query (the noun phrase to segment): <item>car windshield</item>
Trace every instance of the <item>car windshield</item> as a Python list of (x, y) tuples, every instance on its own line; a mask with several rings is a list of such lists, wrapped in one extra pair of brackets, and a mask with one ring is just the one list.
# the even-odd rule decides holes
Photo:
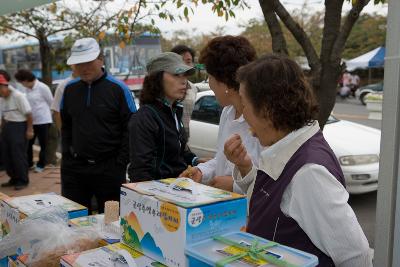
[(366, 88), (371, 89), (377, 91), (382, 91), (383, 89), (383, 82), (378, 82), (380, 83), (371, 84), (363, 86), (362, 89), (368, 89)]
[(339, 121), (339, 119), (338, 119), (332, 115), (330, 115), (326, 123), (327, 124), (329, 124), (334, 123)]

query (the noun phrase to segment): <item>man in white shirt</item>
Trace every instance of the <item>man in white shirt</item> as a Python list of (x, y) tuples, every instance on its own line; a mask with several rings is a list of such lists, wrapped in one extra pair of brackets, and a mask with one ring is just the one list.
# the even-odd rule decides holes
[[(183, 110), (182, 121), (186, 133), (189, 140), (190, 135), (189, 128), (189, 124), (193, 110), (196, 99), (196, 97), (198, 90), (196, 86), (188, 80), (188, 86), (185, 97), (182, 102), (183, 106)], [(193, 67), (194, 65), (195, 51), (185, 45), (177, 45), (171, 49), (171, 52), (181, 55), (184, 62), (187, 66)]]
[(61, 125), (60, 108), (63, 95), (64, 91), (65, 88), (68, 83), (75, 78), (79, 77), (78, 76), (75, 70), (75, 66), (71, 64), (71, 68), (72, 72), (71, 76), (65, 79), (60, 83), (58, 85), (55, 92), (53, 101), (51, 105), (51, 109), (53, 113), (53, 115), (58, 131), (61, 131)]
[[(6, 82), (10, 82), (11, 78), (7, 71), (0, 69), (0, 74), (8, 81)], [(3, 160), (1, 154), (0, 157), (0, 171), (5, 170)], [(2, 101), (0, 97), (0, 127), (2, 122), (1, 123), (2, 113), (1, 115), (2, 107)], [(2, 150), (2, 145), (1, 134), (0, 136), (0, 154)], [(1, 133), (1, 126), (0, 128), (0, 135)]]
[(50, 88), (45, 84), (36, 79), (35, 75), (31, 71), (22, 69), (15, 74), (16, 80), (24, 86), (27, 97), (32, 109), (34, 136), (30, 141), (28, 145), (28, 161), (29, 167), (33, 167), (33, 152), (32, 148), (37, 136), (38, 138), (40, 147), (39, 160), (36, 165), (35, 172), (42, 172), (46, 164), (46, 150), (48, 139), (48, 131), (52, 121), (50, 107), (53, 101), (53, 97)]
[(2, 184), (1, 187), (7, 187), (14, 186), (15, 190), (20, 190), (24, 188), (29, 184), (27, 155), (26, 152), (27, 141), (33, 137), (32, 121), (31, 108), (25, 95), (11, 87), (3, 75), (0, 75), (0, 96), (2, 97), (0, 106), (3, 121), (2, 122), (2, 138), (3, 142), (2, 146), (3, 158), (7, 174), (11, 179), (7, 182)]

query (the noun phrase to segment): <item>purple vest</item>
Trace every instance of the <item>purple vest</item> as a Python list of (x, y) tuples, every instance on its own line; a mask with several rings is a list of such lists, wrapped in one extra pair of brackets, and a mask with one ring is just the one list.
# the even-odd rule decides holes
[(316, 247), (294, 219), (285, 215), (280, 209), (280, 205), (284, 191), (298, 170), (307, 163), (311, 163), (324, 166), (336, 179), (344, 185), (344, 177), (340, 166), (333, 152), (324, 138), (322, 132), (319, 131), (303, 144), (294, 154), (287, 163), (280, 176), (276, 181), (262, 171), (258, 170), (252, 196), (250, 201), (249, 214), (249, 222), (247, 228), (248, 232), (267, 239), (316, 255), (319, 260), (319, 266), (334, 266), (332, 259)]

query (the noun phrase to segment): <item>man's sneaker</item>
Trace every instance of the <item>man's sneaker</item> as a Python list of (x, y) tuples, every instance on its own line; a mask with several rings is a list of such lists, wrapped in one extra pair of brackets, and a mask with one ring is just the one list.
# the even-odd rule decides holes
[(44, 168), (36, 166), (34, 170), (35, 173), (40, 173), (44, 171)]
[(48, 169), (54, 169), (59, 168), (54, 164), (47, 164), (45, 168)]
[(19, 190), (21, 190), (27, 187), (29, 183), (21, 183), (19, 182), (15, 184), (14, 189), (18, 191)]
[(11, 187), (15, 185), (16, 183), (14, 181), (10, 180), (8, 182), (4, 183), (1, 184), (1, 187)]

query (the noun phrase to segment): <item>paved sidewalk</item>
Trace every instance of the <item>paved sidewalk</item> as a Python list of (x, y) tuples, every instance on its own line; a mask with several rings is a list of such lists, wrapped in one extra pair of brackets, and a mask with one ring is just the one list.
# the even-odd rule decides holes
[[(35, 194), (53, 192), (60, 194), (61, 190), (60, 177), (60, 170), (58, 166), (54, 168), (47, 168), (41, 173), (34, 173), (33, 170), (30, 170), (29, 175), (30, 181), (29, 186), (21, 190), (17, 191), (12, 187), (4, 188), (0, 186), (0, 192), (1, 192), (9, 196), (19, 196)], [(0, 171), (0, 183), (8, 182), (9, 178), (5, 172), (6, 171)]]
[[(8, 187), (6, 188), (0, 187), (0, 192), (12, 197), (15, 196), (19, 196), (35, 194), (51, 192), (54, 192), (61, 195), (60, 167), (45, 168), (42, 173), (36, 173), (32, 170), (29, 171), (29, 177), (30, 181), (29, 186), (21, 190), (17, 191), (12, 187)], [(0, 184), (8, 181), (9, 179), (5, 171), (0, 171)], [(36, 146), (34, 146), (34, 161), (38, 161), (38, 154), (39, 148)], [(60, 155), (58, 152), (57, 156), (60, 160)]]

